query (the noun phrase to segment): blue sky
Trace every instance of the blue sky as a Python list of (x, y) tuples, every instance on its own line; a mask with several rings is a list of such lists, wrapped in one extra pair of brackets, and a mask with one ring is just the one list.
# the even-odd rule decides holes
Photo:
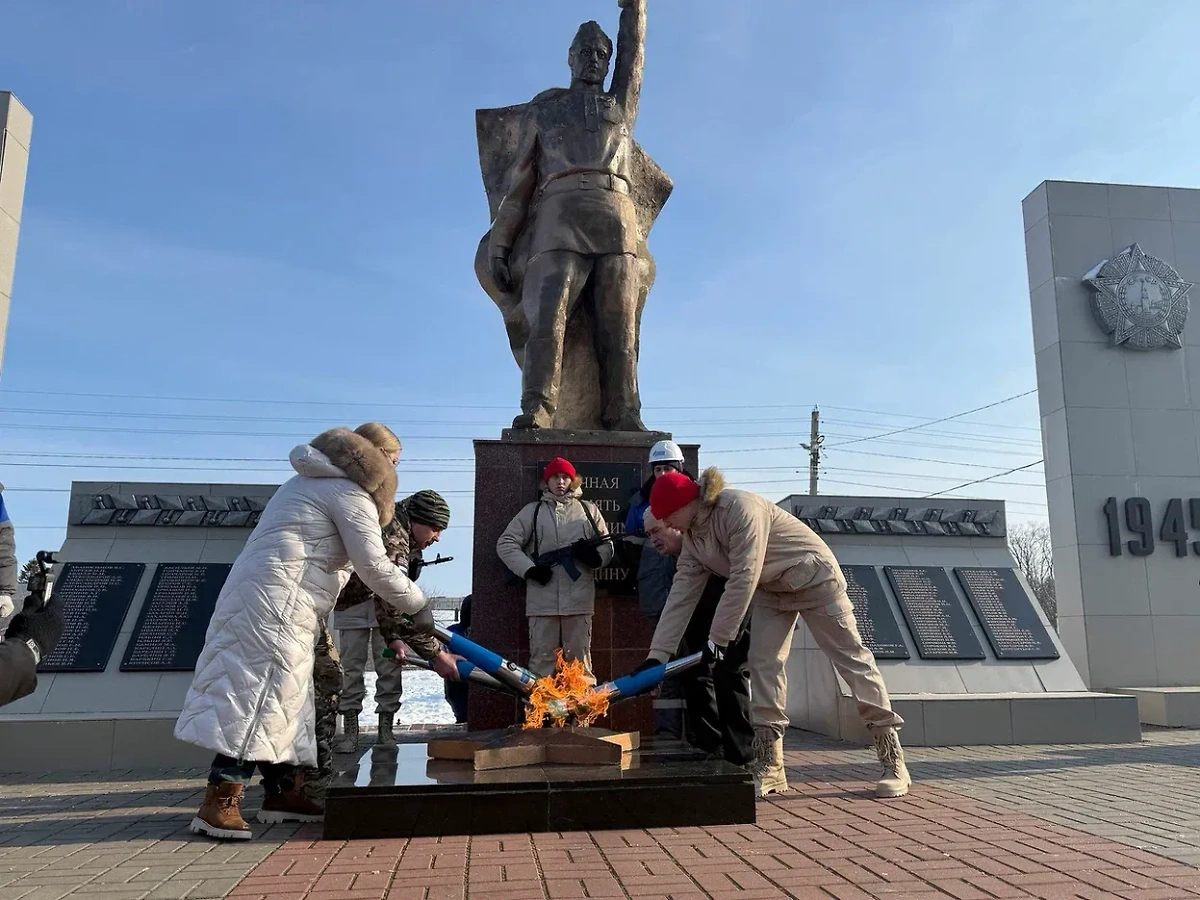
[[(497, 312), (475, 282), (470, 261), (488, 219), (474, 140), (474, 109), (515, 103), (567, 80), (566, 49), (580, 21), (594, 17), (616, 36), (616, 0), (456, 0), (156, 3), (145, 0), (9, 0), (0, 87), (15, 91), (36, 117), (0, 401), (0, 474), (25, 557), (60, 540), (70, 479), (277, 481), (289, 447), (329, 425), (383, 419), (405, 438), (401, 487), (445, 490), (459, 527), (471, 522), (471, 437), (495, 437), (514, 413), (520, 383)], [(649, 241), (660, 271), (643, 320), (641, 379), (647, 423), (702, 444), (702, 462), (725, 466), (733, 481), (775, 497), (807, 488), (801, 440), (812, 404), (821, 405), (830, 445), (974, 408), (1035, 387), (1020, 200), (1044, 178), (1196, 185), (1196, 68), (1177, 40), (1200, 27), (1200, 6), (1188, 2), (1123, 4), (1106, 0), (805, 3), (773, 0), (651, 0), (646, 79), (637, 137), (677, 185)], [(828, 453), (823, 492), (935, 491), (1039, 459), (1036, 400), (1032, 395), (956, 422)], [(1016, 517), (1045, 515), (1039, 468), (968, 492), (1011, 500)], [(460, 560), (426, 576), (449, 593), (468, 589), (470, 528), (449, 531), (442, 547)]]

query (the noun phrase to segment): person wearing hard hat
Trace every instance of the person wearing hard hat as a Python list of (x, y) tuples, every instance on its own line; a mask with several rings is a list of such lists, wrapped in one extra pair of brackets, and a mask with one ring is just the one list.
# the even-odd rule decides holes
[[(624, 530), (627, 545), (640, 546), (640, 555), (637, 561), (637, 588), (640, 610), (652, 629), (657, 627), (675, 572), (675, 557), (657, 550), (647, 534), (644, 517), (649, 508), (650, 493), (656, 478), (667, 472), (682, 472), (684, 465), (683, 451), (675, 441), (663, 440), (654, 444), (649, 453), (648, 464), (650, 476), (630, 500)], [(654, 702), (656, 735), (682, 740), (685, 736), (683, 710), (685, 701), (677, 679), (667, 679), (662, 685)]]
[(888, 692), (871, 652), (862, 644), (841, 568), (827, 544), (801, 521), (758, 494), (728, 488), (719, 470), (709, 467), (698, 481), (671, 471), (657, 478), (649, 499), (654, 517), (683, 533), (683, 543), (673, 583), (651, 645), (648, 661), (664, 662), (674, 655), (711, 574), (728, 579), (716, 610), (704, 652), (711, 667), (722, 665), (737, 637), (747, 611), (751, 614), (749, 653), (756, 757), (752, 770), (759, 796), (788, 789), (783, 761), (783, 735), (789, 723), (786, 709), (786, 663), (797, 623), (802, 617), (816, 643), (848, 686), (871, 737), (884, 772), (876, 787), (876, 797), (889, 798), (907, 795), (911, 782), (898, 736), (904, 720), (892, 709)]

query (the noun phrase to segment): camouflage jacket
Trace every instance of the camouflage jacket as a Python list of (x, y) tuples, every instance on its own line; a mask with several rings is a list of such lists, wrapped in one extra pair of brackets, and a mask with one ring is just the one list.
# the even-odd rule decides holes
[[(423, 659), (430, 660), (442, 649), (440, 641), (428, 632), (433, 623), (431, 610), (427, 609), (413, 616), (399, 614), (382, 602), (354, 573), (337, 599), (334, 610), (339, 611), (371, 600), (375, 606), (375, 617), (384, 640), (389, 643), (398, 639), (403, 641)], [(395, 519), (383, 530), (382, 537), (387, 554), (397, 565), (410, 566), (413, 561), (421, 558), (421, 550), (410, 550), (411, 536), (409, 516), (402, 503), (397, 503)]]

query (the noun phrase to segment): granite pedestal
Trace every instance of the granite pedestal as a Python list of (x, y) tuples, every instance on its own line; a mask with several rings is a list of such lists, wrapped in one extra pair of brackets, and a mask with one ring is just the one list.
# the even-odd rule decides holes
[(357, 767), (340, 774), (327, 793), (323, 835), (326, 840), (376, 839), (437, 836), (748, 824), (755, 823), (755, 795), (752, 777), (746, 770), (723, 761), (707, 759), (682, 743), (646, 741), (639, 750), (628, 753), (620, 766), (534, 765), (509, 769), (476, 771), (470, 761), (430, 760), (426, 743), (402, 744), (394, 748), (373, 748), (362, 757)]
[[(524, 586), (506, 583), (506, 570), (496, 554), (496, 540), (524, 505), (538, 498), (542, 466), (557, 455), (569, 459), (584, 479), (584, 497), (596, 501), (611, 531), (621, 532), (631, 496), (650, 474), (645, 464), (652, 444), (671, 435), (659, 432), (638, 433), (552, 430), (521, 431), (505, 430), (499, 440), (476, 440), (472, 639), (505, 657), (526, 666), (529, 656)], [(628, 673), (645, 659), (652, 634), (635, 594), (636, 573), (615, 564), (599, 572), (592, 639), (592, 660), (595, 675), (600, 682)], [(521, 721), (517, 700), (496, 692), (471, 689), (468, 710), (468, 726), (473, 730), (505, 727)], [(652, 731), (653, 699), (647, 695), (617, 705), (595, 725), (619, 731)], [(696, 473), (698, 445), (683, 446), (687, 469)]]

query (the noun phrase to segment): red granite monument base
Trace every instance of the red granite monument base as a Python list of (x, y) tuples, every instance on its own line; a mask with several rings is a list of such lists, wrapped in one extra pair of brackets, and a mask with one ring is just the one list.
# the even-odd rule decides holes
[[(542, 465), (558, 455), (570, 459), (584, 480), (584, 496), (598, 504), (612, 532), (622, 530), (630, 499), (650, 473), (645, 463), (652, 443), (671, 437), (663, 433), (540, 431), (505, 431), (499, 440), (475, 440), (475, 508), (472, 583), (472, 640), (526, 666), (529, 658), (528, 634), (523, 587), (506, 583), (505, 570), (496, 553), (496, 540), (525, 503), (537, 499)], [(652, 632), (640, 610), (636, 590), (636, 573), (615, 564), (599, 573), (593, 630), (592, 659), (595, 676), (601, 683), (632, 671), (645, 658)], [(519, 701), (474, 685), (469, 690), (468, 727), (472, 730), (503, 728), (521, 722)], [(652, 697), (644, 696), (615, 705), (610, 713), (595, 723), (598, 727), (651, 734), (653, 727)], [(698, 445), (683, 446), (688, 471), (696, 473)]]

